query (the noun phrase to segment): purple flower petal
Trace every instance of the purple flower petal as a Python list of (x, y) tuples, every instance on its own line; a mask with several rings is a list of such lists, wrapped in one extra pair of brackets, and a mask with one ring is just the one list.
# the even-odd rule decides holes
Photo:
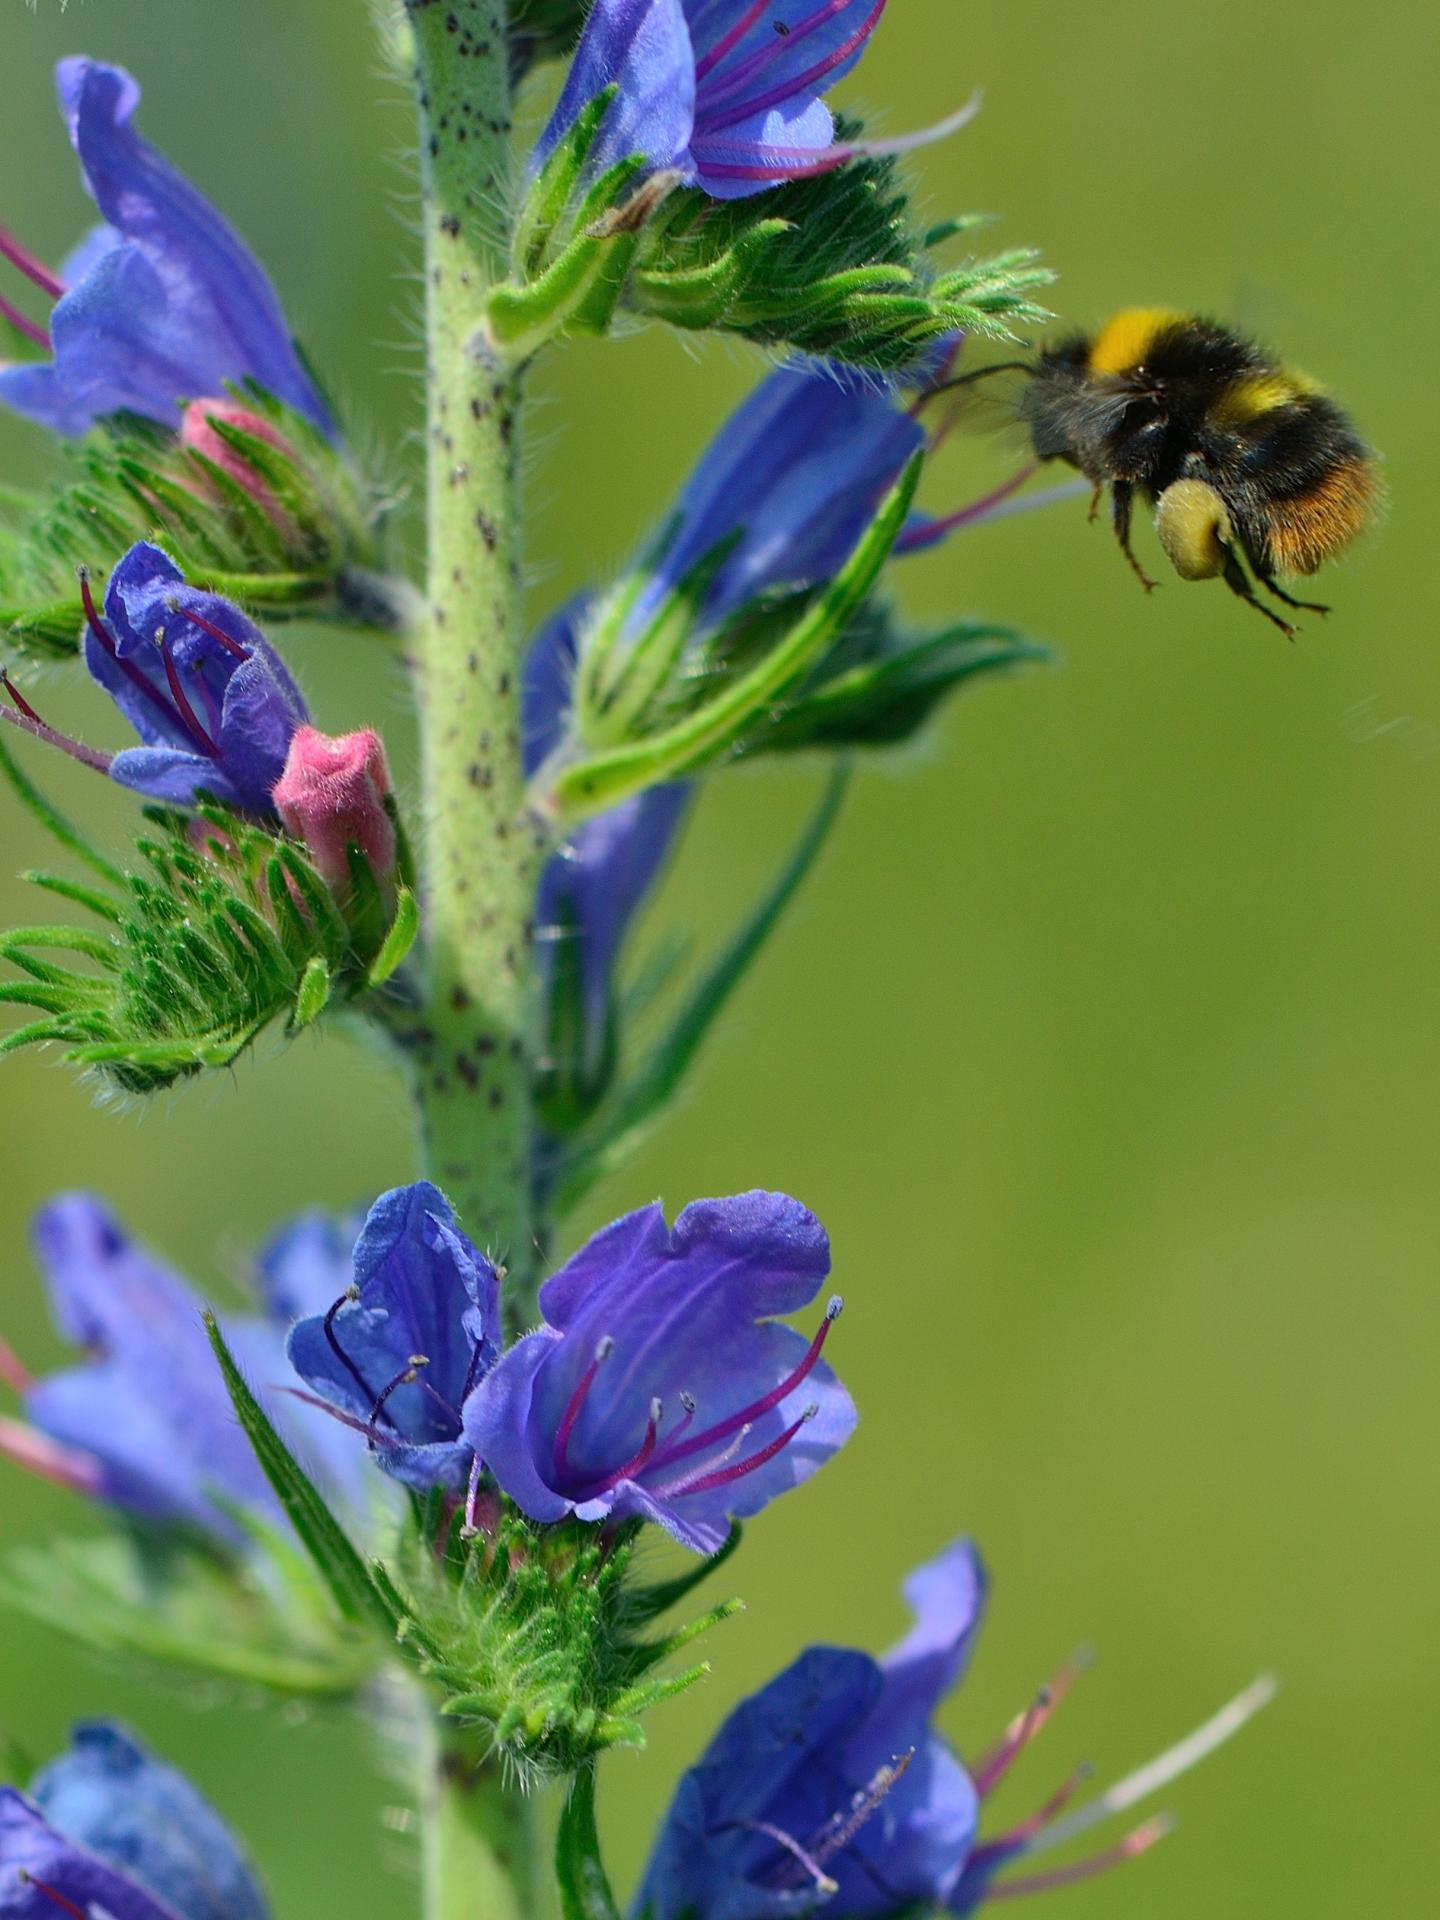
[(818, 1353), (832, 1315), (812, 1341), (764, 1316), (795, 1311), (812, 1300), (829, 1266), (828, 1242), (814, 1215), (786, 1196), (759, 1192), (691, 1205), (668, 1231), (658, 1205), (630, 1214), (595, 1236), (540, 1292), (545, 1328), (506, 1354), (466, 1406), (466, 1433), (500, 1484), (532, 1517), (552, 1519), (569, 1510), (587, 1520), (636, 1516), (654, 1521), (696, 1552), (715, 1551), (734, 1517), (751, 1514), (811, 1474), (842, 1445), (855, 1425), (854, 1405)]
[[(182, 1775), (157, 1760), (119, 1728), (108, 1723), (85, 1723), (74, 1730), (71, 1751), (45, 1769), (32, 1784), (30, 1798), (41, 1816), (58, 1833), (121, 1874), (165, 1910), (189, 1920), (266, 1920), (267, 1904), (245, 1856), (220, 1816)], [(56, 1889), (75, 1898), (62, 1878)], [(0, 1896), (0, 1916), (8, 1912)]]
[(92, 236), (67, 264), (75, 277), (51, 315), (52, 363), (0, 371), (0, 400), (64, 433), (81, 432), (104, 414), (126, 408), (177, 428), (183, 401), (220, 393), (226, 384), (252, 379), (333, 436), (332, 417), (295, 351), (276, 294), (258, 262), (216, 210), (133, 130), (132, 120), (140, 97), (134, 78), (120, 68), (77, 57), (60, 62), (56, 75), (61, 107), (90, 192), (108, 225), (103, 241)]

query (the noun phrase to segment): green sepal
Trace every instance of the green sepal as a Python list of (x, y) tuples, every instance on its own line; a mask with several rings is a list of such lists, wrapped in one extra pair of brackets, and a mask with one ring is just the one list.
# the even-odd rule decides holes
[(813, 749), (881, 748), (903, 743), (923, 727), (944, 700), (972, 680), (1052, 658), (1048, 651), (1007, 627), (979, 621), (961, 621), (929, 634), (910, 634), (897, 627), (890, 610), (872, 600), (862, 608), (820, 670), (746, 746), (747, 754)]
[(637, 741), (538, 771), (534, 798), (537, 810), (553, 819), (561, 832), (647, 788), (694, 772), (718, 758), (743, 749), (747, 736), (762, 730), (774, 709), (811, 671), (870, 592), (906, 518), (919, 478), (924, 454), (916, 452), (836, 577), (808, 601), (803, 610), (754, 664), (723, 679), (718, 691), (706, 691), (697, 705), (673, 723)]
[[(880, 370), (903, 368), (931, 344), (960, 328), (984, 336), (1012, 338), (1015, 329), (1049, 317), (1033, 296), (1052, 278), (1031, 252), (1015, 251), (938, 272), (928, 256), (935, 247), (977, 223), (972, 219), (953, 220), (918, 234), (912, 228), (895, 160), (858, 156), (831, 172), (778, 185), (762, 195), (717, 203), (696, 187), (675, 191), (642, 233), (623, 300), (630, 309), (678, 328), (731, 331), (767, 348), (781, 345)], [(858, 139), (859, 123), (837, 121), (837, 140)]]
[(612, 1535), (575, 1521), (536, 1527), (499, 1495), (485, 1494), (485, 1529), (472, 1535), (457, 1521), (438, 1529), (433, 1512), (420, 1513), (406, 1560), (374, 1574), (397, 1618), (396, 1637), (419, 1673), (438, 1692), (441, 1716), (466, 1726), (484, 1747), (531, 1777), (571, 1774), (612, 1745), (643, 1745), (642, 1712), (703, 1678), (703, 1664), (678, 1673), (655, 1674), (655, 1667), (737, 1610), (731, 1601), (661, 1639), (647, 1639), (637, 1630), (649, 1615), (632, 1608), (627, 1579), (639, 1528), (629, 1522)]
[(387, 933), (366, 975), (366, 987), (373, 992), (386, 984), (404, 963), (414, 945), (419, 929), (419, 911), (416, 896), (408, 886), (402, 886), (397, 892), (394, 914)]
[(235, 1414), (269, 1483), (342, 1617), (356, 1624), (367, 1624), (393, 1636), (398, 1622), (359, 1555), (324, 1500), (293, 1457), (249, 1387), (234, 1360), (213, 1313), (205, 1313), (204, 1324)]
[(726, 1540), (716, 1552), (671, 1580), (632, 1590), (627, 1597), (628, 1617), (638, 1623), (655, 1618), (679, 1604), (730, 1560), (739, 1548), (743, 1538), (743, 1526), (739, 1520), (732, 1520)]
[(296, 994), (291, 1019), (291, 1028), (297, 1032), (309, 1025), (323, 1010), (330, 998), (331, 977), (324, 959), (316, 954), (306, 963)]
[(582, 1766), (573, 1778), (558, 1824), (556, 1846), (556, 1873), (563, 1920), (619, 1920), (619, 1912), (603, 1865), (595, 1816), (595, 1765), (593, 1761)]
[[(638, 1068), (623, 1079), (612, 1101), (598, 1112), (589, 1127), (564, 1144), (546, 1200), (560, 1214), (570, 1211), (598, 1179), (618, 1167), (644, 1140), (679, 1089), (713, 1026), (779, 923), (813, 865), (838, 816), (849, 774), (843, 765), (833, 771), (820, 804), (777, 877), (700, 978), (661, 1038)], [(713, 1563), (719, 1565), (738, 1542), (738, 1531)]]

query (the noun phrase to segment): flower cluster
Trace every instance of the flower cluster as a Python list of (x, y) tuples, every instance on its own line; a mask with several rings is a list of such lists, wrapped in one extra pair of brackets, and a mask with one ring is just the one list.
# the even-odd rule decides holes
[(1098, 1855), (1026, 1878), (1006, 1870), (1070, 1840), (1160, 1790), (1237, 1731), (1272, 1695), (1273, 1683), (1261, 1680), (1172, 1749), (1068, 1814), (1089, 1775), (1081, 1768), (1026, 1819), (991, 1838), (979, 1838), (982, 1806), (1047, 1722), (1074, 1676), (1073, 1667), (1042, 1693), (978, 1762), (964, 1766), (934, 1725), (935, 1712), (965, 1674), (979, 1628), (988, 1583), (974, 1547), (962, 1539), (910, 1575), (904, 1589), (915, 1620), (905, 1639), (878, 1660), (858, 1650), (814, 1646), (732, 1712), (699, 1761), (683, 1776), (646, 1868), (634, 1907), (638, 1920), (773, 1920), (823, 1909), (837, 1920), (895, 1920), (915, 1911), (968, 1915), (991, 1895), (1011, 1897), (1083, 1880), (1147, 1851), (1169, 1828), (1166, 1820), (1151, 1818)]
[[(805, 1308), (829, 1272), (829, 1242), (815, 1217), (788, 1196), (760, 1192), (690, 1205), (669, 1229), (658, 1206), (639, 1210), (596, 1234), (541, 1290), (542, 1326), (501, 1353), (500, 1273), (460, 1230), (445, 1196), (424, 1181), (380, 1196), (350, 1249), (341, 1225), (310, 1215), (281, 1232), (258, 1264), (263, 1315), (225, 1321), (224, 1336), (285, 1435), (339, 1502), (363, 1511), (356, 1466), (366, 1458), (416, 1491), (468, 1492), (472, 1512), (486, 1476), (532, 1521), (648, 1519), (699, 1554), (718, 1550), (731, 1524), (807, 1478), (845, 1443), (856, 1421), (852, 1402), (820, 1354), (841, 1304), (833, 1297), (809, 1340), (775, 1318)], [(0, 1427), (0, 1445), (23, 1463), (148, 1520), (197, 1526), (230, 1543), (241, 1537), (229, 1509), (272, 1506), (269, 1491), (206, 1356), (200, 1301), (190, 1286), (135, 1244), (99, 1202), (79, 1194), (56, 1201), (36, 1220), (35, 1243), (63, 1332), (89, 1354), (82, 1367), (37, 1381), (10, 1365), (30, 1426)]]

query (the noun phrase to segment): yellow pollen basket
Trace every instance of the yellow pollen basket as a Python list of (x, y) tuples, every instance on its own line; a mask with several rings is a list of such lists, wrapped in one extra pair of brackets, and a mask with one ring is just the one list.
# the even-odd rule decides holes
[(1093, 373), (1119, 375), (1131, 372), (1142, 364), (1153, 340), (1162, 331), (1187, 319), (1179, 310), (1161, 307), (1126, 309), (1112, 317), (1096, 335), (1089, 356), (1089, 368)]
[(1161, 494), (1156, 513), (1156, 530), (1161, 545), (1178, 575), (1187, 581), (1213, 578), (1223, 572), (1232, 531), (1229, 515), (1219, 494), (1207, 484), (1193, 478), (1175, 481)]

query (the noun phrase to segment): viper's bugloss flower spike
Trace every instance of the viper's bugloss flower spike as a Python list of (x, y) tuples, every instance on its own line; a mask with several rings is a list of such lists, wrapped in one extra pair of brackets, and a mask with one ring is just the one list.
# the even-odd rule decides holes
[(981, 1805), (1049, 1719), (1077, 1669), (1071, 1668), (1013, 1723), (995, 1749), (972, 1767), (964, 1767), (932, 1725), (935, 1711), (964, 1675), (980, 1624), (988, 1584), (976, 1550), (962, 1539), (913, 1573), (904, 1585), (915, 1623), (902, 1641), (878, 1660), (858, 1650), (814, 1646), (734, 1711), (678, 1787), (647, 1866), (633, 1911), (649, 1920), (773, 1920), (822, 1910), (834, 1920), (892, 1920), (916, 1910), (969, 1914), (987, 1898), (1037, 1892), (1089, 1876), (1147, 1850), (1168, 1828), (1150, 1819), (1100, 1855), (1043, 1874), (996, 1878), (1025, 1858), (1129, 1809), (1215, 1749), (1271, 1697), (1272, 1683), (1259, 1681), (1175, 1749), (1062, 1818), (1089, 1776), (1081, 1769), (1030, 1818), (992, 1839), (979, 1838)]
[(272, 791), (284, 772), (293, 735), (309, 718), (302, 696), (279, 656), (245, 614), (222, 596), (187, 586), (179, 567), (160, 549), (143, 541), (131, 548), (111, 573), (102, 616), (85, 584), (87, 627), (83, 653), (90, 673), (113, 698), (145, 744), (117, 753), (109, 771), (115, 780), (158, 801), (183, 806), (203, 793), (258, 817), (273, 818)]
[(273, 803), (288, 831), (304, 843), (315, 867), (338, 897), (348, 893), (351, 883), (350, 848), (355, 848), (369, 865), (382, 890), (393, 892), (397, 855), (396, 827), (387, 803), (391, 789), (384, 748), (376, 732), (367, 728), (341, 736), (329, 736), (308, 725), (299, 727), (292, 737), (284, 770), (272, 793)]
[(696, 1553), (718, 1552), (734, 1518), (749, 1516), (809, 1477), (849, 1439), (856, 1417), (851, 1398), (819, 1355), (841, 1304), (833, 1298), (810, 1340), (769, 1316), (797, 1312), (813, 1300), (830, 1267), (828, 1238), (813, 1213), (783, 1194), (757, 1192), (691, 1204), (669, 1229), (659, 1204), (629, 1214), (595, 1235), (539, 1292), (543, 1325), (510, 1349), (465, 1405), (465, 1434), (502, 1488), (533, 1521), (650, 1519)]
[(361, 1436), (346, 1435), (358, 1454), (366, 1442), (384, 1471), (421, 1492), (438, 1486), (454, 1494), (466, 1488), (474, 1447), (462, 1430), (462, 1412), (468, 1397), (495, 1363), (500, 1323), (498, 1272), (457, 1226), (449, 1203), (435, 1186), (421, 1182), (385, 1193), (371, 1208), (354, 1248), (353, 1269), (324, 1312), (312, 1312), (292, 1329), (288, 1344), (289, 1363), (315, 1396)]
[[(211, 1360), (201, 1320), (203, 1302), (188, 1283), (133, 1240), (109, 1209), (89, 1194), (59, 1196), (36, 1215), (32, 1238), (61, 1333), (89, 1355), (82, 1364), (35, 1380), (12, 1374), (30, 1430), (16, 1422), (0, 1425), (0, 1449), (18, 1463), (153, 1523), (193, 1527), (235, 1547), (246, 1537), (225, 1503), (278, 1517), (272, 1494), (234, 1417), (222, 1381)], [(266, 1314), (226, 1318), (226, 1336), (277, 1420), (338, 1499), (356, 1485), (349, 1449), (331, 1423), (271, 1391), (284, 1376), (283, 1334), (297, 1307), (309, 1311), (338, 1284), (311, 1227), (283, 1233), (261, 1265)]]
[(754, 195), (781, 182), (834, 168), (858, 153), (898, 151), (961, 126), (975, 109), (969, 107), (927, 134), (879, 144), (836, 141), (834, 122), (822, 96), (854, 67), (886, 8), (884, 0), (738, 0), (595, 0), (560, 99), (531, 159), (533, 169), (542, 165), (587, 107), (611, 87), (616, 88), (586, 162), (591, 180), (632, 155), (643, 155), (648, 172), (666, 171), (720, 200)]
[(31, 325), (30, 338), (51, 351), (49, 361), (0, 367), (0, 402), (64, 434), (81, 434), (102, 417), (126, 410), (177, 428), (185, 401), (222, 392), (227, 383), (253, 381), (333, 437), (336, 429), (328, 408), (297, 353), (273, 288), (259, 263), (214, 207), (139, 136), (132, 124), (141, 89), (125, 69), (82, 58), (61, 60), (56, 72), (60, 106), (89, 191), (105, 220), (52, 275), (7, 236), (0, 235), (0, 252), (55, 303), (46, 329)]
[(75, 1728), (70, 1751), (41, 1771), (24, 1791), (0, 1786), (0, 1920), (60, 1920), (60, 1916), (106, 1915), (108, 1920), (267, 1920), (269, 1907), (244, 1851), (216, 1811), (189, 1782), (113, 1723), (93, 1722)]

